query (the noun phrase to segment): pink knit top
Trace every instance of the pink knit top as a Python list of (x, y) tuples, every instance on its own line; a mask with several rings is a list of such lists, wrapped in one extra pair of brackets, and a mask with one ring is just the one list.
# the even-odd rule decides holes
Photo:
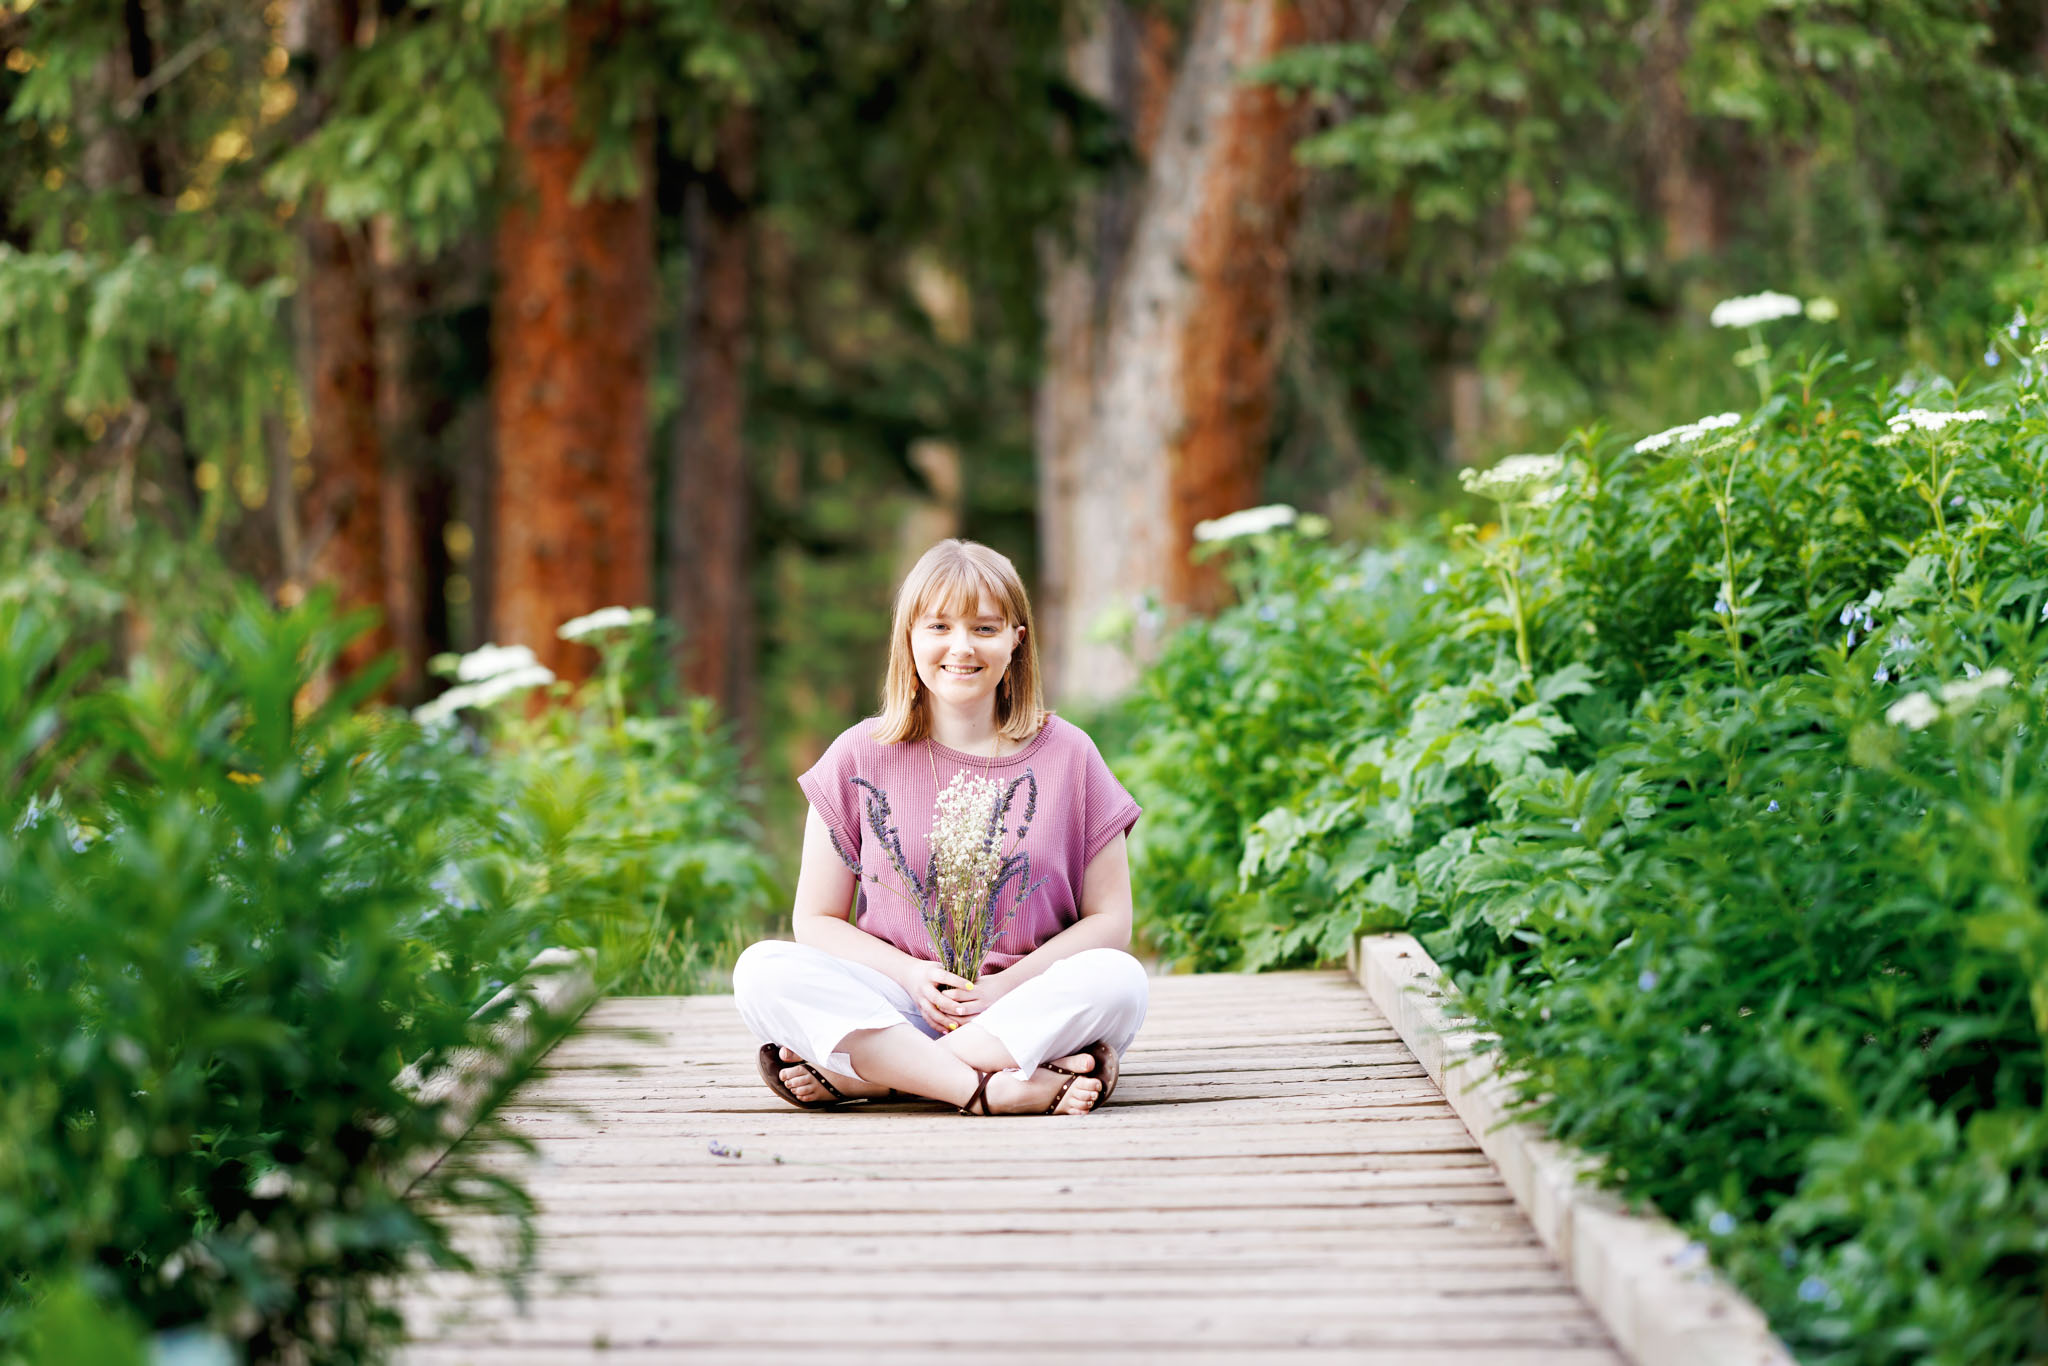
[[(865, 790), (852, 784), (861, 776), (887, 793), (906, 862), (922, 877), (926, 871), (936, 796), (960, 771), (981, 774), (986, 760), (932, 742), (928, 760), (925, 741), (881, 745), (869, 737), (879, 718), (867, 718), (840, 734), (815, 766), (798, 779), (801, 790), (828, 827), (837, 846), (859, 860), (862, 871), (856, 917), (858, 927), (921, 959), (936, 958), (917, 910), (889, 887), (900, 881), (866, 820)], [(1023, 749), (987, 764), (988, 776), (1006, 784), (1030, 770), (1039, 786), (1036, 814), (1020, 847), (1029, 855), (1031, 881), (1048, 880), (1022, 904), (985, 960), (984, 971), (1007, 967), (1077, 920), (1085, 869), (1113, 838), (1133, 827), (1141, 809), (1111, 772), (1087, 733), (1054, 715)], [(1019, 790), (1008, 825), (1014, 831), (1023, 813), (1027, 788)], [(1014, 883), (1002, 902), (1005, 909), (1014, 902)]]

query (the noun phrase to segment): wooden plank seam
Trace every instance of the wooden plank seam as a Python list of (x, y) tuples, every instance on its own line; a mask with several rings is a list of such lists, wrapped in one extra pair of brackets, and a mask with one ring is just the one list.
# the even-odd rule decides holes
[(1440, 969), (1412, 936), (1396, 933), (1361, 937), (1349, 957), (1353, 975), (1401, 1035), (1495, 1166), (1515, 1199), (1629, 1359), (1641, 1366), (1793, 1366), (1794, 1357), (1772, 1333), (1762, 1312), (1711, 1268), (1700, 1249), (1662, 1215), (1631, 1213), (1615, 1195), (1586, 1181), (1597, 1165), (1593, 1158), (1547, 1138), (1535, 1123), (1514, 1117), (1513, 1093), (1494, 1052), (1479, 1050), (1490, 1037), (1448, 1009), (1456, 995)]

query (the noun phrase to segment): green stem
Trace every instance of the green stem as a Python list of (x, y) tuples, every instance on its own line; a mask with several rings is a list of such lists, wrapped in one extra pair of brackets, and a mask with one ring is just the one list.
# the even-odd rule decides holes
[(624, 725), (625, 715), (622, 680), (623, 662), (622, 651), (608, 649), (604, 654), (603, 690), (612, 737), (620, 758), (632, 806), (637, 811), (641, 805), (641, 788), (637, 764), (632, 755)]
[(1748, 329), (1753, 351), (1762, 354), (1765, 358), (1753, 362), (1752, 371), (1759, 388), (1760, 403), (1768, 400), (1771, 383), (1769, 367), (1767, 358), (1768, 352), (1763, 343), (1758, 328), (1752, 324)]
[(1533, 659), (1528, 637), (1526, 616), (1519, 577), (1519, 543), (1515, 538), (1512, 526), (1512, 504), (1503, 503), (1501, 510), (1503, 540), (1506, 547), (1503, 558), (1503, 568), (1496, 572), (1509, 606), (1515, 632), (1516, 651), (1525, 682), (1534, 698)]
[(1722, 596), (1726, 607), (1724, 630), (1729, 642), (1739, 680), (1745, 688), (1751, 685), (1741, 641), (1735, 559), (1732, 537), (1732, 491), (1740, 456), (1739, 445), (1730, 457), (1721, 495), (1715, 506), (1720, 520), (1724, 547), (1724, 579)]

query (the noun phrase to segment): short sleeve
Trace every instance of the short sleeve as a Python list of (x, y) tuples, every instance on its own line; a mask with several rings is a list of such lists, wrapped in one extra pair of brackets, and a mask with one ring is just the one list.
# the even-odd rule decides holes
[(842, 858), (852, 866), (859, 866), (862, 852), (857, 788), (852, 781), (859, 773), (857, 748), (861, 742), (865, 722), (842, 733), (830, 746), (814, 766), (798, 778), (798, 785), (809, 803), (823, 819)]
[(1100, 852), (1117, 836), (1131, 829), (1141, 813), (1140, 807), (1112, 772), (1091, 739), (1086, 739), (1087, 751), (1084, 762), (1085, 786), (1083, 809), (1087, 814), (1082, 871), (1086, 869)]

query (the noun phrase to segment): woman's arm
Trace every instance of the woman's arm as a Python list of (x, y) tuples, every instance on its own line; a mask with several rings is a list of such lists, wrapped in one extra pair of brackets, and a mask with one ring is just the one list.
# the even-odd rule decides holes
[(1044, 972), (1052, 963), (1088, 949), (1100, 948), (1129, 949), (1133, 923), (1133, 902), (1126, 835), (1119, 833), (1088, 865), (1084, 874), (1080, 919), (1007, 968), (985, 974), (974, 988), (952, 993), (952, 1000), (974, 1015), (1018, 985)]
[(857, 880), (835, 849), (830, 831), (815, 808), (809, 809), (792, 915), (795, 940), (835, 956), (870, 967), (904, 986), (929, 1021), (942, 1028), (958, 1023), (963, 1014), (941, 992), (947, 986), (967, 987), (969, 983), (935, 963), (912, 956), (849, 922)]

